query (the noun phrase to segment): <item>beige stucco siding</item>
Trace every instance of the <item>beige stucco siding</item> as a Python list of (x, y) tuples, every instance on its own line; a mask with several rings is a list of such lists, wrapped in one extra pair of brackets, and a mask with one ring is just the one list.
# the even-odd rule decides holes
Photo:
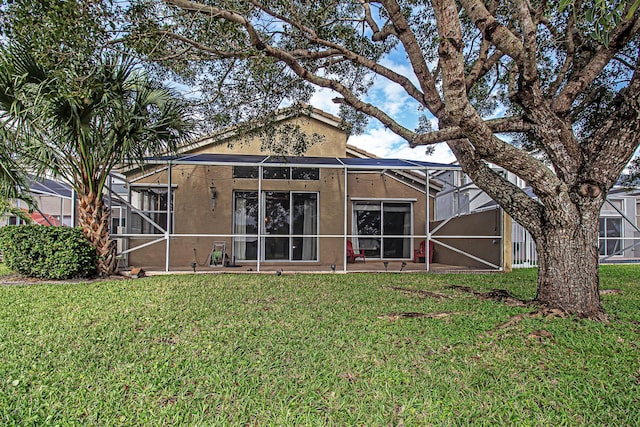
[[(321, 141), (310, 146), (305, 153), (306, 156), (319, 157), (345, 157), (347, 140), (348, 136), (343, 130), (325, 122), (308, 117), (289, 120), (287, 122), (299, 125), (302, 130), (309, 135), (317, 134), (323, 136)], [(272, 154), (268, 148), (262, 147), (262, 141), (258, 138), (252, 138), (248, 139), (233, 137), (232, 134), (230, 138), (223, 139), (215, 143), (211, 140), (205, 139), (195, 148), (187, 152), (192, 153), (242, 154), (250, 155), (261, 154), (267, 155)]]
[[(258, 180), (233, 178), (233, 168), (229, 166), (205, 166), (177, 165), (172, 167), (172, 184), (174, 196), (174, 234), (206, 234), (231, 235), (233, 230), (233, 198), (236, 191), (258, 191)], [(342, 235), (344, 231), (343, 227), (344, 209), (344, 173), (342, 169), (334, 169), (322, 168), (320, 172), (320, 179), (315, 181), (275, 180), (262, 180), (262, 191), (297, 192), (313, 192), (318, 194), (319, 216), (319, 234), (328, 235)], [(174, 236), (171, 241), (171, 267), (187, 267), (193, 262), (204, 263), (212, 248), (214, 241), (226, 241), (227, 255), (232, 256), (232, 237), (186, 237)], [(129, 257), (129, 265), (150, 266), (164, 265), (165, 247), (163, 242), (131, 253)], [(318, 262), (331, 264), (341, 262), (343, 239), (319, 239), (319, 261), (305, 261), (316, 265)], [(166, 170), (134, 182), (136, 186), (142, 186), (146, 183), (157, 185), (161, 183), (167, 183), (167, 174)], [(211, 192), (210, 187), (213, 179), (217, 193), (215, 210), (211, 210)], [(149, 240), (147, 238), (131, 240), (130, 247), (136, 246)]]
[[(500, 267), (503, 260), (504, 248), (511, 245), (510, 233), (504, 240), (500, 238), (502, 227), (508, 223), (504, 223), (501, 209), (493, 209), (486, 211), (478, 212), (453, 218), (445, 223), (432, 237), (452, 247)], [(465, 266), (482, 269), (487, 268), (487, 264), (483, 263), (457, 252), (436, 244), (434, 252), (434, 262), (451, 265)], [(432, 223), (432, 230), (444, 222), (440, 221)], [(467, 236), (463, 238), (448, 238), (443, 236)], [(493, 236), (481, 238), (477, 236)]]

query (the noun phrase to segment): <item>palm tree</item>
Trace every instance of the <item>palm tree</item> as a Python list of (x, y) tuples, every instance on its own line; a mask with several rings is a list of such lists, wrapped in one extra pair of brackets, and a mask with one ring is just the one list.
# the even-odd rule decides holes
[[(23, 199), (31, 206), (34, 202), (28, 192), (28, 177), (26, 172), (16, 160), (15, 152), (16, 138), (16, 131), (19, 124), (15, 117), (21, 116), (19, 111), (20, 105), (13, 96), (12, 88), (11, 75), (0, 71), (0, 143), (0, 188), (0, 201), (4, 209), (3, 213), (11, 209), (11, 204), (8, 202), (12, 199)], [(0, 67), (4, 64), (5, 60), (1, 62)]]
[(140, 164), (145, 157), (173, 150), (190, 134), (191, 124), (186, 106), (173, 91), (152, 81), (130, 57), (121, 54), (101, 57), (93, 64), (82, 64), (83, 73), (71, 65), (63, 69), (49, 70), (37, 62), (24, 46), (11, 46), (0, 49), (0, 91), (6, 99), (0, 103), (0, 116), (5, 118), (1, 123), (4, 130), (1, 135), (13, 135), (16, 150), (13, 158), (18, 160), (37, 176), (52, 175), (66, 182), (73, 187), (79, 198), (79, 222), (83, 232), (96, 249), (99, 256), (98, 272), (111, 275), (116, 270), (115, 243), (109, 237), (109, 211), (103, 200), (103, 194), (109, 173), (118, 165)]

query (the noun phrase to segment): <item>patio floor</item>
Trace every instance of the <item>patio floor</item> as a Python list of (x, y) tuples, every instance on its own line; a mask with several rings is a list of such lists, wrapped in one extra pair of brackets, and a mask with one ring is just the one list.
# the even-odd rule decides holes
[[(358, 261), (354, 264), (347, 264), (347, 273), (379, 273), (383, 272), (410, 273), (487, 273), (499, 271), (494, 269), (481, 269), (462, 266), (457, 266), (435, 263), (429, 264), (428, 272), (424, 263), (414, 263), (410, 261), (389, 261), (386, 267), (382, 261), (372, 261), (362, 262)], [(260, 265), (260, 271), (256, 271), (256, 265), (238, 265), (234, 267), (225, 267), (195, 266), (195, 274), (224, 274), (235, 273), (240, 274), (275, 273), (279, 272), (284, 273), (315, 274), (332, 273), (331, 267), (314, 265), (271, 265), (266, 263)], [(173, 274), (193, 274), (194, 270), (190, 268), (184, 268), (174, 267), (167, 273), (164, 268), (157, 267), (142, 267), (147, 276)], [(343, 265), (336, 265), (335, 274), (345, 273)], [(121, 273), (129, 273), (129, 268), (121, 269)]]

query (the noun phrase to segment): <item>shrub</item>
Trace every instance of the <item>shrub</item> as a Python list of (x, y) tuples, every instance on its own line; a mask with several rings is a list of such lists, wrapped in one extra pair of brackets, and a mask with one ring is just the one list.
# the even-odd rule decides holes
[(4, 262), (10, 269), (26, 276), (47, 279), (65, 279), (81, 277), (90, 277), (96, 274), (97, 258), (97, 253), (84, 236), (79, 228), (42, 226), (36, 225), (20, 225), (18, 226), (7, 226), (0, 229), (0, 250), (3, 254)]

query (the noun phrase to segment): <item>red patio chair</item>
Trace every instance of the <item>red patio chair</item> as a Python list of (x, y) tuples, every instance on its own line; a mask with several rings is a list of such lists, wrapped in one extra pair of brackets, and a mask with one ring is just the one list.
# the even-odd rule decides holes
[[(425, 245), (425, 240), (424, 240), (420, 242), (419, 249), (414, 250), (414, 257), (413, 262), (415, 263), (419, 262), (420, 257), (421, 258), (425, 258), (426, 254), (425, 251), (426, 243)], [(433, 257), (433, 251), (434, 245), (433, 241), (429, 241), (429, 263), (432, 263)]]
[(359, 258), (363, 259), (364, 262), (366, 262), (365, 256), (364, 249), (360, 249), (358, 253), (354, 252), (354, 251), (351, 240), (347, 240), (347, 247), (346, 254), (347, 258), (350, 263), (355, 263), (355, 260)]

